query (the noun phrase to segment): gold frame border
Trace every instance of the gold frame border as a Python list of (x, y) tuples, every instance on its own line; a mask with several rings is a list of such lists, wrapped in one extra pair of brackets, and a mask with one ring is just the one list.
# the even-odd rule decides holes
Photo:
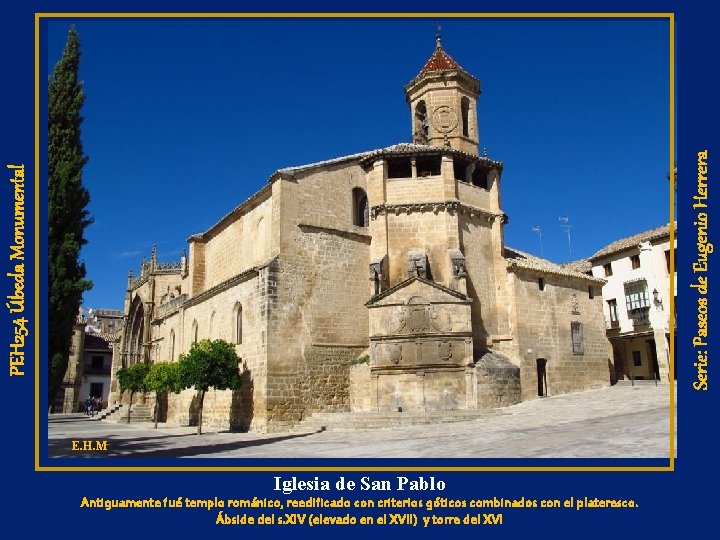
[[(417, 19), (430, 18), (459, 19), (504, 19), (534, 18), (545, 19), (593, 18), (608, 19), (637, 18), (648, 19), (669, 19), (669, 151), (670, 191), (669, 219), (670, 227), (670, 274), (675, 276), (675, 221), (674, 217), (675, 187), (675, 12), (591, 13), (522, 13), (500, 12), (478, 13), (469, 12), (403, 13), (399, 12), (383, 13), (342, 12), (322, 13), (225, 12), (221, 13), (125, 13), (119, 12), (97, 13), (56, 13), (36, 12), (34, 21), (35, 65), (34, 119), (35, 211), (35, 288), (35, 413), (34, 468), (39, 472), (211, 472), (347, 472), (365, 471), (370, 472), (604, 472), (673, 472), (675, 468), (675, 339), (670, 339), (669, 385), (670, 389), (669, 408), (670, 416), (669, 465), (646, 467), (580, 466), (558, 467), (527, 466), (513, 467), (414, 467), (410, 466), (352, 467), (290, 467), (194, 466), (185, 467), (119, 466), (77, 467), (41, 466), (40, 461), (40, 361), (39, 357), (40, 345), (39, 333), (40, 315), (40, 282), (39, 216), (40, 204), (39, 154), (40, 24), (41, 19), (70, 18), (78, 19), (93, 18), (243, 18), (251, 19), (310, 18), (322, 19), (335, 18), (351, 19), (356, 18), (386, 19), (399, 18)], [(675, 280), (670, 278), (670, 310), (675, 313)], [(670, 317), (670, 336), (675, 334), (675, 319)]]

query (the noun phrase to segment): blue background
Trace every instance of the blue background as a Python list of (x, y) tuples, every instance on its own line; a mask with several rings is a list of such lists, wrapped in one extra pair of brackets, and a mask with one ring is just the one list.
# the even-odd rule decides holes
[[(558, 510), (518, 510), (507, 512), (502, 528), (480, 528), (477, 533), (512, 538), (522, 534), (545, 538), (668, 536), (672, 534), (703, 534), (718, 529), (713, 523), (713, 483), (718, 471), (713, 462), (717, 453), (716, 424), (717, 394), (714, 389), (713, 354), (711, 346), (709, 392), (692, 392), (694, 351), (690, 345), (694, 326), (696, 295), (688, 288), (695, 245), (690, 202), (695, 189), (697, 151), (708, 149), (710, 153), (710, 222), (712, 226), (714, 163), (718, 111), (713, 76), (717, 69), (715, 14), (699, 2), (562, 2), (444, 3), (443, 11), (631, 11), (676, 12), (676, 66), (678, 193), (678, 370), (678, 456), (674, 472), (485, 472), (365, 473), (373, 478), (422, 475), (444, 480), (448, 487), (441, 495), (453, 499), (490, 498), (566, 498), (570, 496), (635, 499), (640, 507), (633, 511), (609, 510), (568, 511)], [(116, 537), (140, 534), (255, 534), (258, 530), (213, 527), (215, 512), (166, 510), (80, 510), (81, 497), (132, 498), (156, 497), (227, 498), (274, 497), (272, 473), (236, 472), (34, 472), (34, 414), (40, 414), (43, 434), (45, 412), (35, 409), (34, 367), (31, 363), (24, 378), (0, 377), (0, 404), (7, 420), (2, 455), (6, 470), (3, 515), (22, 525), (29, 534), (44, 532), (60, 538), (93, 535)], [(25, 162), (27, 179), (33, 178), (34, 11), (146, 11), (167, 9), (164, 2), (29, 2), (3, 9), (2, 85), (3, 95), (0, 137), (0, 160), (4, 163)], [(385, 535), (442, 533), (437, 529), (373, 528), (337, 529), (330, 527), (312, 529), (314, 535), (361, 534)], [(248, 10), (227, 2), (173, 2), (172, 11), (213, 11)], [(12, 241), (11, 184), (5, 183), (0, 227), (6, 246)], [(334, 483), (340, 475), (357, 480), (363, 473), (337, 472), (285, 473), (281, 476), (318, 477)], [(27, 245), (32, 244), (32, 187), (27, 185)], [(414, 2), (411, 7), (414, 12), (434, 12), (439, 8), (435, 2)], [(306, 530), (266, 526), (264, 534), (298, 534)], [(365, 11), (388, 11), (388, 4), (365, 2), (355, 8)], [(302, 11), (329, 11), (333, 6), (305, 3)], [(42, 343), (45, 321), (43, 313), (33, 325), (32, 337), (39, 329)], [(30, 284), (26, 287), (26, 311), (30, 316), (34, 290)], [(8, 344), (11, 325), (4, 320), (0, 332)], [(299, 11), (299, 5), (274, 5), (274, 10)], [(304, 466), (342, 466), (333, 461), (317, 461)], [(710, 313), (715, 307), (714, 281), (710, 280)], [(2, 280), (2, 295), (9, 294), (10, 280)], [(25, 268), (33, 268), (32, 254), (29, 250)], [(439, 465), (412, 460), (403, 465)], [(45, 358), (40, 350), (41, 374), (46, 370)], [(100, 461), (78, 461), (82, 465), (98, 465)], [(366, 493), (356, 492), (348, 497), (365, 497)], [(312, 495), (333, 496), (332, 492), (319, 492)], [(402, 498), (408, 493), (383, 494)], [(552, 464), (579, 464), (560, 460)], [(374, 462), (363, 464), (369, 467), (381, 465)], [(439, 493), (425, 493), (423, 499)], [(398, 4), (396, 11), (408, 9)]]

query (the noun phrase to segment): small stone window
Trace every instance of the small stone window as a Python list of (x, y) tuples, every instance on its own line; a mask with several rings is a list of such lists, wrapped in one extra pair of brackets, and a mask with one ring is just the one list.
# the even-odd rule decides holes
[(571, 331), (572, 351), (574, 355), (581, 355), (584, 353), (583, 346), (583, 334), (582, 323), (578, 322), (571, 322)]
[(476, 165), (475, 169), (473, 172), (471, 180), (472, 184), (478, 187), (485, 189), (489, 189), (488, 172), (480, 167), (479, 165)]
[(466, 182), (468, 181), (468, 169), (469, 161), (458, 158), (453, 158), (453, 164), (454, 178), (461, 181)]
[(388, 178), (412, 178), (412, 164), (410, 158), (390, 158), (387, 160)]
[(235, 308), (235, 333), (234, 340), (236, 344), (242, 344), (243, 332), (243, 312), (242, 305), (238, 303)]
[(631, 265), (632, 269), (636, 269), (640, 268), (640, 259), (639, 255), (634, 255), (630, 257)]
[(198, 324), (196, 320), (194, 320), (192, 324), (192, 343), (197, 343), (198, 339)]
[(435, 176), (439, 176), (441, 173), (441, 162), (442, 158), (439, 154), (434, 156), (417, 156), (416, 163), (417, 173), (418, 177)]
[(421, 99), (418, 103), (415, 109), (414, 122), (413, 142), (417, 144), (427, 144), (429, 139), (429, 125), (427, 117), (427, 111), (425, 102)]
[(595, 295), (594, 287), (591, 285), (589, 286), (588, 287), (588, 296), (590, 300), (594, 299)]
[(545, 279), (541, 277), (539, 278), (538, 279), (538, 287), (540, 291), (544, 291), (545, 289)]
[(641, 352), (639, 351), (632, 351), (633, 363), (634, 367), (641, 367), (642, 365), (642, 361)]
[(616, 299), (611, 299), (607, 301), (610, 323), (610, 327), (614, 329), (619, 327), (619, 320), (617, 308), (617, 303)]
[(468, 138), (469, 134), (469, 109), (470, 103), (468, 97), (463, 97), (461, 100), (461, 105), (462, 127), (462, 135)]
[(611, 263), (608, 263), (604, 265), (603, 264), (603, 268), (605, 277), (608, 277), (613, 275), (612, 267)]
[(353, 206), (353, 225), (363, 227), (369, 227), (369, 208), (367, 194), (362, 188), (354, 188), (352, 192)]

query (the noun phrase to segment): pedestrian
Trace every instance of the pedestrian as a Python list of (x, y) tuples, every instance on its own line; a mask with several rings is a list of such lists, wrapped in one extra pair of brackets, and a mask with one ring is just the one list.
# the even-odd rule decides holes
[(90, 416), (92, 415), (92, 411), (93, 401), (91, 396), (88, 396), (88, 397), (85, 401), (86, 416)]
[(102, 400), (100, 396), (99, 395), (96, 399), (95, 397), (94, 406), (94, 411), (97, 415), (102, 408)]

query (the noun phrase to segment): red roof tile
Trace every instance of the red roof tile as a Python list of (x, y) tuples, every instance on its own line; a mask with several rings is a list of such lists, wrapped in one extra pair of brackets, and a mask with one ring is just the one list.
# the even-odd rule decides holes
[(436, 47), (431, 56), (419, 73), (419, 77), (431, 72), (448, 71), (461, 71), (466, 73), (465, 71), (442, 47), (440, 38), (438, 36)]

